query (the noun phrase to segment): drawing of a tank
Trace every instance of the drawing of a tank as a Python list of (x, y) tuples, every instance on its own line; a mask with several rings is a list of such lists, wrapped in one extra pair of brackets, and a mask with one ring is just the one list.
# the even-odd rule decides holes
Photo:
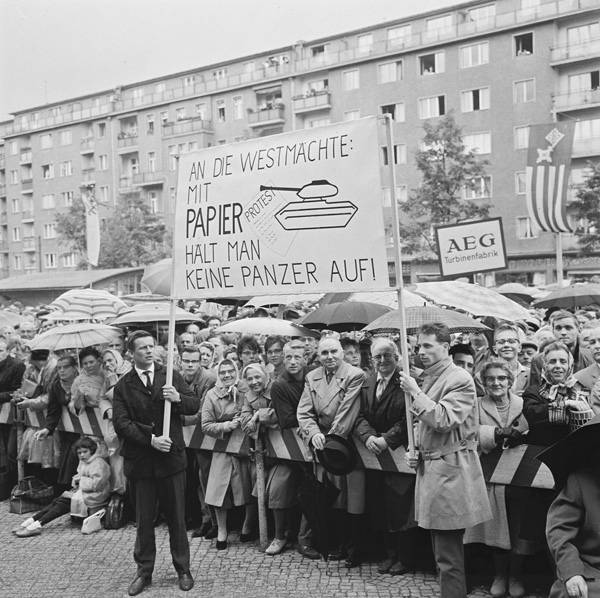
[(260, 186), (261, 191), (268, 190), (293, 191), (303, 200), (289, 203), (274, 216), (285, 230), (303, 230), (337, 228), (345, 228), (358, 210), (352, 202), (344, 200), (335, 201), (330, 199), (338, 194), (338, 187), (326, 180), (315, 180), (300, 188), (290, 187)]

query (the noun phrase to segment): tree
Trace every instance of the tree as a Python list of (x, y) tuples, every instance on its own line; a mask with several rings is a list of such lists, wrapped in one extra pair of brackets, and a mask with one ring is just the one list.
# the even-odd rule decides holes
[(416, 165), (422, 175), (422, 181), (419, 187), (411, 192), (410, 196), (400, 207), (405, 216), (400, 219), (400, 235), (403, 245), (403, 252), (410, 254), (431, 252), (437, 255), (438, 249), (433, 231), (434, 227), (455, 223), (462, 220), (484, 218), (489, 215), (490, 204), (480, 205), (472, 201), (461, 199), (464, 187), (476, 190), (481, 184), (481, 177), (485, 176), (486, 160), (480, 160), (472, 150), (467, 151), (462, 139), (462, 129), (456, 124), (452, 115), (448, 114), (434, 124), (428, 122), (424, 124), (425, 135), (423, 141), (425, 149), (417, 151), (415, 155)]
[(571, 207), (575, 209), (578, 218), (587, 220), (587, 231), (577, 237), (581, 255), (589, 255), (594, 253), (600, 249), (600, 164), (595, 166), (591, 165), (591, 171), (583, 186), (580, 187), (576, 195), (576, 199), (572, 202)]
[[(170, 244), (166, 244), (170, 237), (160, 216), (152, 213), (144, 199), (136, 192), (129, 192), (119, 196), (113, 212), (102, 225), (99, 264), (99, 268), (111, 268), (134, 267), (150, 264), (170, 255)], [(78, 251), (84, 256), (86, 252), (85, 233), (85, 212), (82, 201), (76, 201), (67, 213), (57, 216), (57, 231), (61, 242), (69, 247), (69, 251)], [(86, 265), (84, 260), (79, 267)]]

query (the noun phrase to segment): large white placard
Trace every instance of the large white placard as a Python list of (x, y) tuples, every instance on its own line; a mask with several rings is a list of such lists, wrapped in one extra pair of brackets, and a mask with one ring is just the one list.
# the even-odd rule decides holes
[(264, 294), (310, 293), (389, 289), (378, 154), (377, 119), (373, 117), (203, 149), (180, 156), (174, 228), (174, 295), (181, 298), (224, 297)]

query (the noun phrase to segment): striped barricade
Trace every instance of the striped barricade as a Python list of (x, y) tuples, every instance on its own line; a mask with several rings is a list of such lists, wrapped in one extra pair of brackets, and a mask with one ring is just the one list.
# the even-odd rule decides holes
[(7, 403), (2, 403), (0, 406), (0, 424), (13, 424), (13, 404), (9, 402)]
[[(99, 409), (87, 407), (79, 416), (75, 415), (65, 408), (63, 408), (61, 419), (57, 427), (59, 431), (73, 432), (82, 435), (89, 435), (103, 438), (108, 430), (107, 422), (102, 417)], [(43, 428), (46, 424), (46, 411), (33, 411), (27, 410), (27, 425)]]
[(203, 433), (199, 425), (183, 426), (184, 439), (185, 443), (188, 448), (208, 450), (215, 452), (222, 452), (246, 456), (250, 456), (250, 449), (249, 438), (245, 433), (238, 429), (234, 430), (226, 439), (220, 439), (209, 436)]

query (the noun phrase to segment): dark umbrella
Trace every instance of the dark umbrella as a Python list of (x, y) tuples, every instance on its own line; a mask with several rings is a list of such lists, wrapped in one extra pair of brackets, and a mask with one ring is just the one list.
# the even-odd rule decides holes
[(333, 520), (333, 506), (340, 492), (326, 476), (322, 482), (318, 481), (312, 471), (307, 472), (298, 494), (298, 500), (302, 511), (310, 525), (318, 543), (319, 551), (327, 563), (329, 559), (329, 530)]
[(321, 330), (324, 329), (330, 329), (342, 332), (361, 329), (368, 324), (380, 316), (390, 311), (391, 308), (378, 304), (356, 301), (346, 301), (341, 303), (332, 303), (319, 308), (300, 319), (297, 323), (307, 327)]
[(572, 309), (582, 306), (593, 305), (600, 305), (600, 284), (595, 284), (587, 283), (585, 284), (570, 286), (553, 292), (543, 298), (533, 302), (533, 306), (537, 308), (549, 308)]
[(550, 468), (555, 481), (555, 486), (558, 490), (565, 485), (569, 474), (582, 467), (592, 458), (598, 459), (596, 452), (600, 447), (600, 415), (596, 415), (584, 425), (568, 435), (541, 453), (536, 457)]

